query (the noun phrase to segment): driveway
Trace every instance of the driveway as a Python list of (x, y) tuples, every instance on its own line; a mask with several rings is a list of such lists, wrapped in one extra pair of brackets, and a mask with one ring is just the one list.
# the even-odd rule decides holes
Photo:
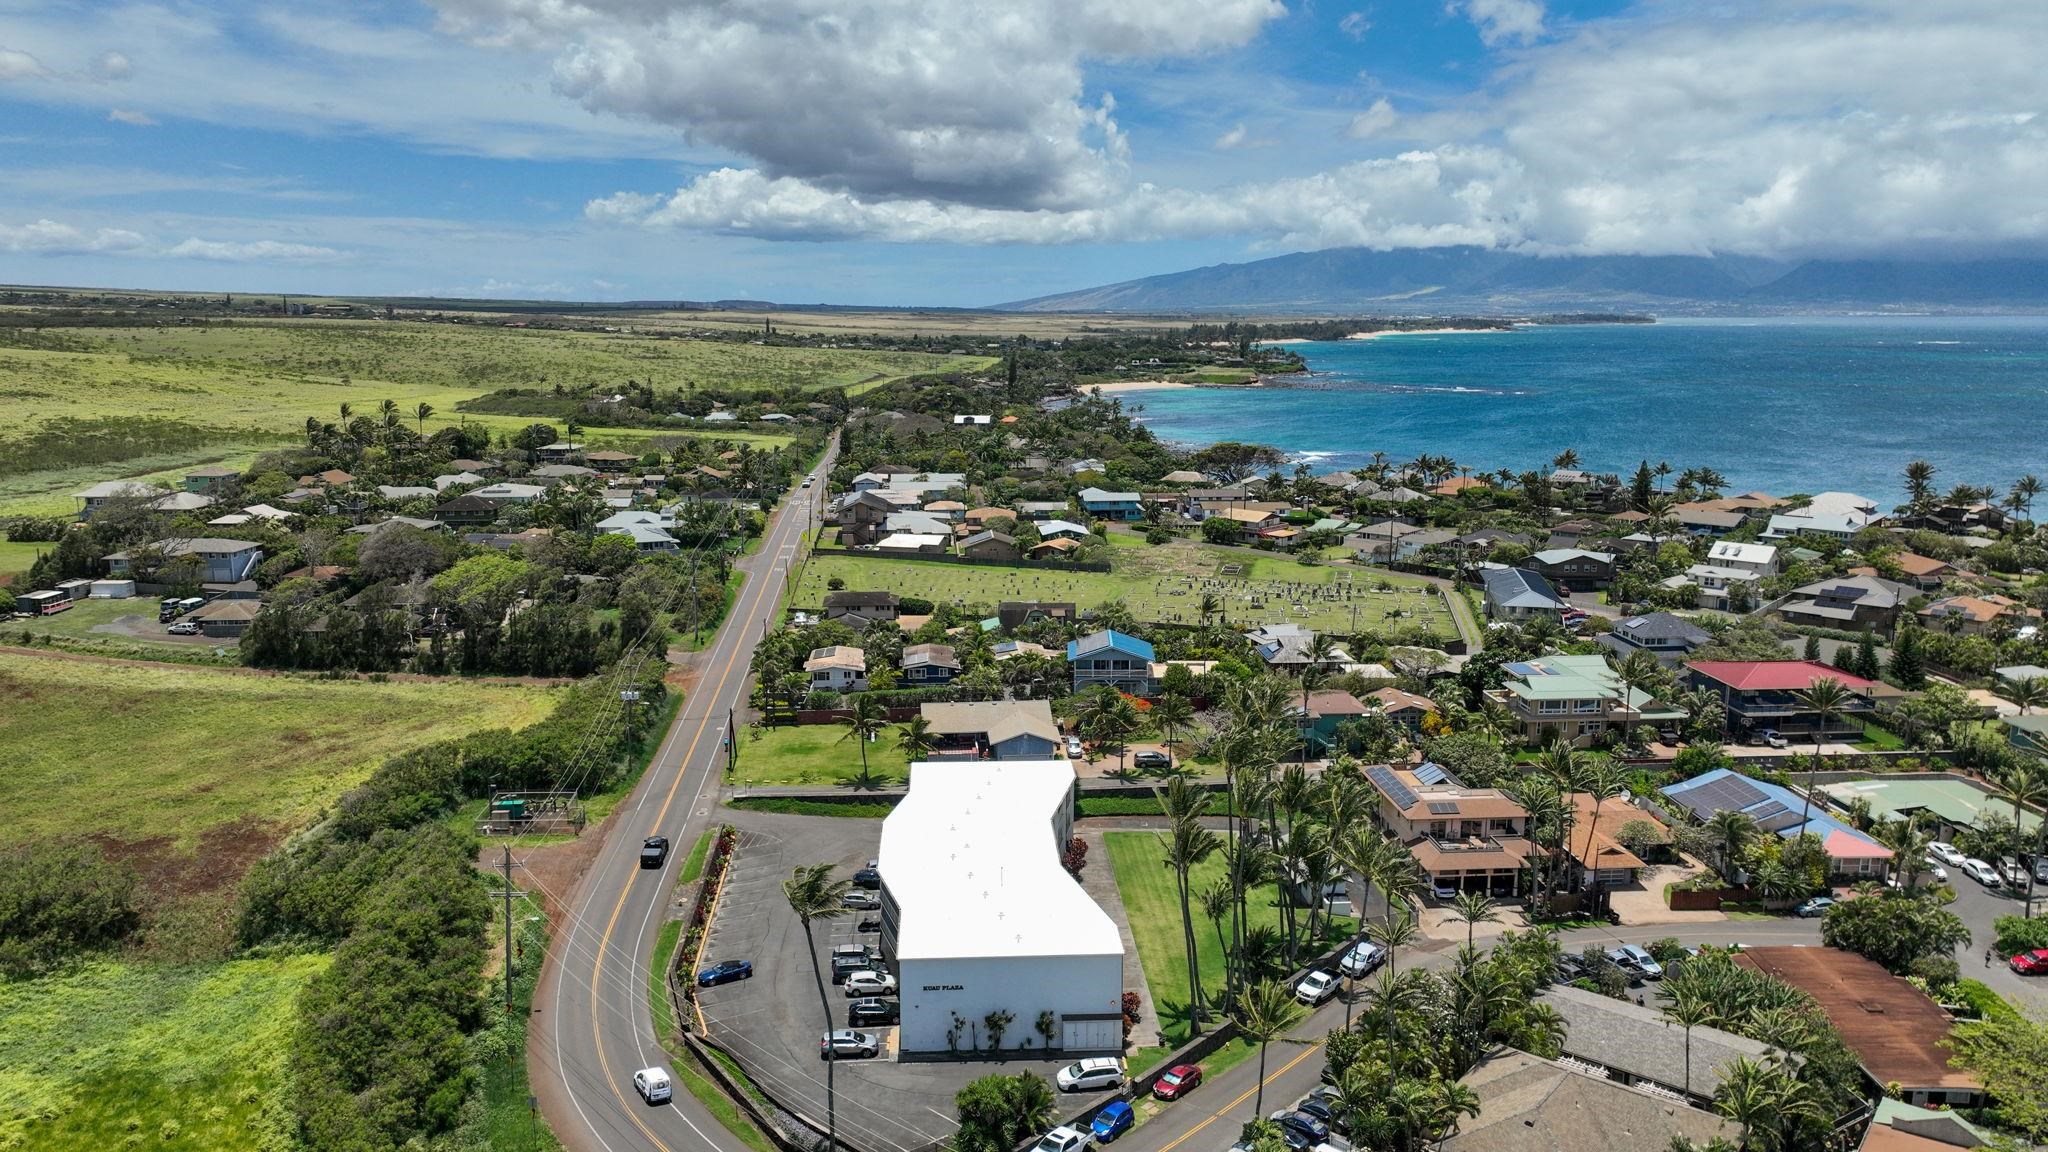
[[(811, 958), (806, 954), (804, 930), (782, 896), (781, 884), (799, 864), (832, 863), (846, 876), (876, 855), (881, 826), (879, 820), (731, 812), (725, 818), (742, 830), (742, 839), (708, 939), (705, 959), (746, 958), (755, 963), (754, 979), (701, 991), (698, 1000), (709, 1035), (737, 1057), (749, 1075), (778, 1105), (824, 1129), (826, 1117), (825, 1067), (817, 1052), (824, 1021)], [(970, 1081), (992, 1072), (1038, 1071), (1048, 1078), (1064, 1061), (1023, 1060), (897, 1063), (894, 1058), (895, 1028), (863, 1027), (884, 1037), (884, 1053), (878, 1059), (839, 1061), (835, 1073), (839, 1138), (861, 1152), (913, 1152), (950, 1139), (956, 1127), (954, 1095)], [(821, 966), (834, 943), (876, 943), (877, 936), (853, 931), (863, 912), (844, 917), (812, 924)], [(833, 1028), (845, 1028), (846, 996), (828, 981), (825, 989)], [(1091, 860), (1091, 867), (1108, 871), (1105, 858)]]
[(1674, 911), (1666, 905), (1663, 894), (1666, 885), (1685, 881), (1706, 871), (1701, 865), (1659, 865), (1644, 869), (1637, 884), (1608, 890), (1612, 909), (1619, 915), (1623, 925), (1632, 927), (1671, 924), (1703, 924), (1727, 921), (1728, 917), (1721, 911)]

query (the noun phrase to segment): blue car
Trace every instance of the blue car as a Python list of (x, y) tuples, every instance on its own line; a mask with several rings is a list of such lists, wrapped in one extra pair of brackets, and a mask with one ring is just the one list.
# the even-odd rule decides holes
[(1128, 1102), (1117, 1100), (1111, 1102), (1098, 1111), (1091, 1124), (1091, 1130), (1096, 1142), (1110, 1143), (1134, 1124), (1134, 1111)]
[(727, 960), (716, 963), (699, 971), (697, 982), (700, 987), (710, 987), (734, 981), (750, 979), (753, 974), (753, 967), (750, 961), (742, 960)]

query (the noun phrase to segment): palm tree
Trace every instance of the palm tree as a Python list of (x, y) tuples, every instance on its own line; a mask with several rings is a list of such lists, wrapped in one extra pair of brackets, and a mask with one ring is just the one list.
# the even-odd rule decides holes
[(924, 715), (917, 715), (897, 726), (897, 741), (905, 756), (906, 763), (914, 763), (928, 757), (938, 744), (937, 736), (932, 730), (930, 721)]
[(1222, 600), (1213, 593), (1205, 593), (1201, 595), (1198, 605), (1198, 610), (1201, 622), (1205, 626), (1222, 611)]
[(309, 416), (305, 421), (304, 429), (309, 447), (316, 445), (323, 426), (320, 420), (316, 417)]
[(1996, 694), (2019, 708), (2021, 715), (2027, 715), (2032, 708), (2048, 706), (2048, 677), (2034, 677), (2018, 680), (2000, 680), (1993, 690)]
[[(1993, 779), (1995, 797), (2013, 804), (2014, 820), (2014, 859), (2021, 859), (2025, 854), (2026, 833), (2020, 822), (2025, 806), (2038, 806), (2048, 802), (2048, 778), (2044, 778), (2023, 762), (2010, 768), (2001, 776)], [(2024, 917), (2030, 919), (2033, 911), (2034, 881), (2034, 869), (2028, 868), (2028, 883)]]
[(1581, 459), (1575, 449), (1568, 447), (1557, 455), (1551, 463), (1555, 469), (1576, 469)]
[[(1362, 822), (1342, 829), (1335, 850), (1342, 865), (1359, 877), (1364, 888), (1359, 907), (1359, 930), (1352, 942), (1353, 949), (1368, 931), (1365, 913), (1373, 887), (1381, 884), (1396, 868), (1395, 854), (1405, 852), (1370, 825)], [(1346, 1015), (1345, 1022), (1347, 1029), (1351, 1022), (1353, 980), (1347, 976)]]
[(1743, 1126), (1742, 1149), (1775, 1152), (1787, 1146), (1788, 1130), (1801, 1121), (1817, 1117), (1821, 1113), (1808, 1088), (1775, 1060), (1761, 1062), (1739, 1056), (1721, 1069), (1722, 1082), (1713, 1102), (1716, 1111)]
[(1591, 877), (1590, 883), (1596, 908), (1599, 894), (1599, 850), (1597, 842), (1597, 831), (1603, 806), (1608, 800), (1627, 793), (1626, 782), (1611, 761), (1601, 758), (1595, 758), (1588, 761), (1579, 779), (1574, 782), (1577, 789), (1590, 797), (1592, 810), (1586, 849)]
[(346, 402), (342, 402), (338, 407), (340, 423), (344, 426), (349, 424), (353, 415), (353, 407), (351, 403)]
[(1174, 743), (1179, 730), (1194, 720), (1194, 709), (1191, 702), (1177, 693), (1166, 692), (1153, 701), (1151, 713), (1153, 721), (1164, 729), (1169, 749)]
[(572, 417), (567, 421), (565, 431), (566, 441), (572, 451), (577, 435), (582, 431), (582, 427), (577, 419)]
[(1905, 485), (1908, 496), (1908, 503), (1916, 511), (1923, 510), (1932, 502), (1933, 494), (1932, 479), (1936, 472), (1935, 466), (1924, 460), (1915, 460), (1908, 463), (1904, 470)]
[(1712, 1023), (1714, 1016), (1713, 1009), (1701, 999), (1687, 996), (1680, 998), (1665, 1010), (1665, 1015), (1684, 1028), (1684, 1074), (1683, 1089), (1686, 1096), (1691, 1097), (1690, 1080), (1692, 1049), (1691, 1045), (1692, 1029), (1697, 1026)]
[(1254, 1119), (1262, 1118), (1267, 1046), (1272, 1039), (1292, 1028), (1303, 1017), (1304, 1009), (1287, 988), (1277, 981), (1268, 979), (1247, 987), (1237, 1002), (1235, 1019), (1241, 1031), (1259, 1044), (1259, 1075), (1255, 1098)]
[(879, 700), (868, 694), (861, 694), (856, 697), (851, 713), (840, 718), (838, 722), (848, 729), (840, 740), (857, 740), (860, 752), (862, 768), (860, 782), (863, 787), (872, 786), (866, 749), (869, 742), (879, 737), (887, 728), (886, 710)]
[[(831, 864), (798, 865), (782, 886), (785, 898), (803, 926), (827, 1032), (832, 1029), (833, 1016), (813, 935), (813, 921), (837, 918), (846, 914), (842, 899), (850, 885), (850, 880), (833, 878)], [(837, 1060), (827, 1060), (828, 1130), (827, 1149), (836, 1149), (836, 1095), (833, 1072)]]
[(2019, 498), (2022, 513), (2030, 517), (2031, 501), (2043, 492), (2043, 482), (2033, 474), (2024, 474), (2013, 484), (2012, 495)]
[(1177, 776), (1170, 780), (1164, 790), (1154, 789), (1170, 827), (1161, 838), (1167, 850), (1163, 863), (1174, 870), (1183, 922), (1184, 947), (1189, 970), (1190, 994), (1188, 1009), (1190, 1038), (1200, 1034), (1203, 1003), (1197, 946), (1193, 925), (1190, 880), (1192, 870), (1208, 859), (1221, 844), (1221, 837), (1200, 823), (1207, 811), (1210, 794)]
[(1796, 694), (1804, 707), (1817, 714), (1814, 736), (1814, 753), (1803, 795), (1801, 826), (1805, 827), (1809, 819), (1814, 775), (1821, 765), (1821, 750), (1829, 723), (1841, 717), (1851, 696), (1842, 682), (1831, 677), (1816, 678), (1805, 690)]
[(1632, 651), (1626, 658), (1616, 660), (1610, 657), (1610, 670), (1625, 709), (1636, 713), (1639, 720), (1641, 709), (1635, 699), (1639, 694), (1647, 696), (1646, 687), (1662, 681), (1663, 671), (1655, 655), (1647, 651)]
[(424, 421), (434, 414), (435, 410), (431, 403), (419, 402), (414, 409), (414, 415), (418, 423), (420, 435), (424, 440)]
[(1718, 810), (1705, 826), (1720, 843), (1724, 876), (1731, 882), (1735, 882), (1736, 864), (1744, 848), (1753, 841), (1758, 832), (1756, 821), (1748, 813), (1731, 809)]
[(1468, 931), (1467, 948), (1473, 947), (1475, 927), (1479, 923), (1499, 923), (1499, 904), (1490, 896), (1482, 892), (1461, 891), (1452, 901), (1452, 910), (1449, 920), (1466, 924)]

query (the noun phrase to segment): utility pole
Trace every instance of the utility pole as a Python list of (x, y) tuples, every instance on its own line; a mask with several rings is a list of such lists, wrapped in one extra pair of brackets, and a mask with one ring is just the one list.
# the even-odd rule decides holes
[(512, 889), (510, 852), (508, 844), (502, 846), (503, 856), (502, 864), (505, 888), (504, 897), (504, 916), (505, 948), (503, 960), (504, 965), (505, 1009), (509, 1015), (513, 1009), (512, 979), (513, 975), (512, 925)]

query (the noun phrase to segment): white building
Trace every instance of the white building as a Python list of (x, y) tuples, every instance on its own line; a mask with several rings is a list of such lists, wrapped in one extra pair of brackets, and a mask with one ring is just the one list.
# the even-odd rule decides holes
[(1012, 1014), (1003, 1047), (1044, 1047), (1035, 1027), (1041, 1012), (1053, 1013), (1055, 1044), (1066, 1053), (1117, 1054), (1122, 1050), (1123, 951), (1116, 925), (1059, 863), (1072, 831), (1074, 772), (1066, 762), (1048, 760), (993, 763), (923, 762), (911, 766), (909, 794), (885, 820), (877, 863), (882, 879), (882, 947), (900, 982), (902, 1052), (947, 1052), (989, 1047), (984, 1018), (1001, 1010)]
[(1760, 576), (1776, 575), (1778, 568), (1776, 547), (1764, 544), (1721, 541), (1713, 544), (1708, 553), (1707, 564), (1715, 567), (1750, 571)]

